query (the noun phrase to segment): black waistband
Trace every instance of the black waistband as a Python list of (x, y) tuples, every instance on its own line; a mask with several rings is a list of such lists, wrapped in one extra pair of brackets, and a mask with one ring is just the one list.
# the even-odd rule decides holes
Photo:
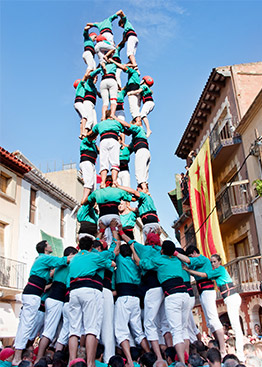
[(84, 99), (85, 101), (89, 101), (93, 103), (95, 106), (96, 104), (96, 95), (93, 94), (89, 92), (85, 95)]
[(133, 30), (128, 30), (125, 34), (126, 39), (127, 39), (131, 36), (136, 36), (137, 38), (137, 35), (135, 31)]
[(223, 299), (225, 299), (227, 297), (236, 293), (238, 293), (236, 289), (236, 288), (232, 282), (231, 283), (227, 283), (219, 287), (221, 295), (222, 295)]
[(113, 34), (112, 30), (109, 28), (105, 28), (101, 30), (100, 33), (101, 34), (106, 33), (104, 32), (108, 32), (112, 34)]
[(188, 282), (184, 282), (187, 288), (187, 291), (190, 297), (194, 297), (194, 294), (192, 286), (190, 282), (191, 281), (186, 281)]
[(104, 273), (103, 286), (103, 287), (108, 289), (111, 290), (112, 290), (112, 280), (113, 272), (109, 271), (111, 270), (106, 269)]
[(103, 215), (114, 214), (119, 215), (118, 208), (119, 203), (111, 202), (108, 203), (102, 204), (98, 204), (99, 208), (99, 217), (102, 217)]
[(84, 233), (86, 233), (95, 236), (97, 232), (97, 224), (90, 222), (86, 221), (82, 221), (81, 223), (80, 221), (80, 227), (78, 232), (79, 234)]
[(143, 225), (150, 223), (158, 223), (159, 221), (159, 219), (156, 212), (148, 212), (143, 214), (142, 213), (141, 218)]
[(140, 87), (140, 85), (136, 83), (130, 83), (129, 85), (128, 83), (127, 90), (127, 91), (131, 91), (138, 90)]
[(139, 289), (138, 285), (129, 283), (118, 283), (117, 285), (116, 283), (116, 287), (117, 295), (118, 297), (125, 296), (132, 296), (139, 297)]
[(131, 239), (135, 239), (134, 238), (133, 228), (129, 227), (123, 227), (123, 230), (126, 235)]
[(97, 153), (94, 151), (87, 150), (83, 150), (82, 152), (81, 150), (80, 163), (85, 161), (89, 161), (94, 164), (96, 163)]
[(38, 310), (42, 312), (45, 312), (45, 301), (42, 301), (42, 299)]
[(203, 278), (205, 279), (197, 280), (197, 286), (199, 294), (200, 294), (204, 291), (209, 290), (214, 290), (214, 284), (212, 280), (208, 280), (207, 278)]
[(148, 143), (146, 139), (140, 138), (136, 138), (133, 140), (134, 152), (136, 152), (140, 149), (143, 148), (149, 149)]
[(84, 49), (84, 51), (90, 51), (94, 57), (95, 53), (95, 49), (91, 46), (85, 46)]
[(115, 57), (112, 58), (113, 60), (119, 63), (121, 63), (121, 61), (120, 57), (115, 56)]
[(51, 298), (60, 301), (64, 302), (65, 298), (66, 289), (66, 285), (64, 283), (56, 281), (54, 281), (50, 289), (50, 294), (49, 292), (48, 298)]
[(153, 99), (151, 95), (147, 96), (143, 96), (142, 99), (143, 103), (144, 103), (148, 101), (153, 101)]
[(77, 96), (75, 99), (75, 103), (79, 102), (83, 103), (84, 101), (84, 97)]
[(182, 278), (180, 277), (176, 277), (167, 280), (161, 284), (161, 286), (164, 292), (165, 297), (169, 296), (169, 295), (177, 293), (183, 293), (187, 292), (187, 289)]
[(120, 160), (120, 171), (129, 171), (129, 167), (128, 165), (129, 161), (127, 160)]
[(87, 275), (88, 276), (85, 276), (73, 279), (71, 277), (70, 284), (70, 291), (80, 288), (85, 287), (97, 289), (100, 291), (102, 291), (103, 287), (102, 282), (96, 279), (95, 280), (95, 276), (91, 276)]
[(116, 140), (118, 140), (118, 134), (116, 132), (112, 131), (108, 131), (106, 132), (101, 134), (100, 139), (101, 142), (103, 139), (112, 138)]
[(30, 294), (34, 295), (41, 296), (44, 291), (45, 286), (46, 284), (46, 280), (40, 277), (35, 275), (31, 275), (29, 278), (28, 282), (23, 291), (23, 294)]
[(117, 111), (122, 110), (124, 110), (124, 102), (117, 102), (117, 105), (116, 109)]
[(107, 79), (112, 79), (116, 80), (115, 74), (111, 73), (107, 73), (109, 74), (105, 74), (102, 76), (102, 80)]
[(70, 291), (71, 290), (67, 288), (65, 296), (64, 304), (65, 303), (69, 302)]
[(153, 270), (150, 270), (146, 272), (146, 274), (141, 277), (141, 281), (142, 281), (144, 288), (145, 286), (146, 291), (150, 289), (160, 287), (160, 284), (157, 277), (157, 272)]

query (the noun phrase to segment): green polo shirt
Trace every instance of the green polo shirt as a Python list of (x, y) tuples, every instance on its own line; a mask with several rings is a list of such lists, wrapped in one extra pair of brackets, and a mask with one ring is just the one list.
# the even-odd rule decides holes
[(56, 268), (54, 274), (53, 278), (53, 282), (55, 281), (60, 282), (64, 284), (66, 284), (66, 282), (69, 272), (69, 266), (67, 265), (65, 266), (61, 266)]
[(50, 270), (59, 266), (66, 265), (67, 263), (67, 257), (63, 257), (61, 258), (45, 254), (39, 254), (39, 255), (35, 260), (30, 272), (30, 276), (35, 275), (46, 280), (47, 281), (50, 277)]
[[(188, 265), (190, 269), (195, 270), (201, 272), (203, 272), (207, 274), (211, 271), (212, 271), (212, 266), (210, 260), (206, 257), (200, 254), (199, 256), (195, 257), (189, 257), (190, 261), (190, 264)], [(195, 276), (196, 281), (197, 280), (200, 280), (204, 278), (197, 276)]]
[(106, 120), (101, 121), (92, 128), (92, 131), (97, 134), (101, 134), (100, 135), (106, 132), (112, 131), (117, 133), (118, 134), (125, 131), (122, 125), (116, 120), (112, 119), (108, 119)]
[(144, 97), (149, 96), (150, 96), (152, 95), (152, 91), (151, 90), (146, 84), (142, 84), (140, 87), (142, 90), (142, 92), (141, 92)]
[(141, 216), (146, 213), (149, 212), (156, 212), (156, 208), (154, 204), (153, 200), (151, 196), (143, 192), (140, 192), (140, 196), (138, 199), (138, 206), (139, 216)]
[(88, 46), (94, 49), (94, 43), (90, 37), (89, 35), (89, 31), (88, 30), (84, 30), (83, 34), (84, 40), (84, 47), (87, 47)]
[(78, 211), (77, 214), (77, 221), (80, 222), (86, 221), (94, 224), (98, 224), (97, 223), (99, 216), (93, 207), (91, 206), (87, 203), (87, 204), (81, 206)]
[(129, 30), (133, 30), (134, 32), (134, 29), (132, 25), (129, 21), (125, 15), (123, 18), (122, 16), (122, 20), (124, 23), (124, 34), (126, 34)]
[[(106, 74), (114, 74), (114, 75), (116, 74), (117, 66), (113, 63), (106, 63), (105, 66), (106, 70)], [(104, 74), (103, 70), (101, 70), (101, 75), (103, 76)]]
[(122, 89), (124, 90), (119, 91), (117, 95), (117, 102), (120, 103), (124, 103), (124, 99), (127, 93), (126, 89)]
[(117, 265), (116, 274), (116, 284), (121, 283), (127, 283), (139, 285), (141, 281), (140, 273), (141, 274), (139, 267), (137, 266), (132, 258), (128, 256), (124, 258), (120, 253), (116, 258), (116, 267)]
[(132, 143), (134, 139), (141, 138), (145, 139), (147, 141), (146, 133), (144, 129), (143, 128), (143, 127), (135, 125), (136, 124), (132, 124), (128, 129), (129, 133), (130, 131), (132, 135)]
[(128, 87), (131, 84), (138, 84), (138, 88), (140, 85), (140, 78), (139, 73), (135, 70), (129, 67), (127, 67), (128, 79), (126, 86), (127, 91), (129, 90)]
[(132, 152), (130, 147), (126, 146), (121, 146), (120, 149), (120, 156), (119, 154), (120, 161), (123, 160), (128, 161), (129, 163), (130, 159), (130, 156)]
[(87, 137), (85, 138), (81, 141), (80, 148), (80, 153), (87, 150), (90, 151), (94, 152), (98, 154), (98, 150), (95, 142), (93, 141), (89, 141), (89, 140)]
[(97, 28), (98, 28), (100, 32), (104, 29), (107, 28), (109, 28), (112, 32), (112, 22), (116, 19), (118, 18), (117, 14), (113, 14), (113, 15), (107, 18), (101, 22), (96, 22), (92, 25)]
[(123, 228), (128, 227), (134, 228), (135, 226), (137, 217), (137, 213), (133, 211), (131, 211), (127, 214), (121, 215), (120, 216), (121, 223)]
[(132, 196), (128, 193), (125, 191), (118, 188), (107, 187), (105, 188), (96, 190), (89, 195), (88, 201), (90, 205), (94, 205), (95, 203), (99, 204), (103, 204), (113, 202), (119, 203), (120, 205), (121, 200), (128, 201), (129, 203), (132, 199)]
[(233, 281), (226, 269), (221, 265), (219, 267), (215, 269), (209, 270), (206, 272), (208, 279), (211, 279), (216, 281), (218, 287), (230, 283), (234, 282)]
[(76, 95), (74, 96), (79, 97), (80, 97), (84, 98), (86, 91), (84, 86), (85, 82), (81, 81), (80, 81), (76, 89)]

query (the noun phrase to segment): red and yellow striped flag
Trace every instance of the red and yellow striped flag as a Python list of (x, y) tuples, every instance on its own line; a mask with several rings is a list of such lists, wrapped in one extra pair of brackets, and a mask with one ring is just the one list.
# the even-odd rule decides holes
[(213, 254), (218, 253), (224, 262), (226, 259), (222, 240), (220, 230), (217, 213), (215, 206), (216, 205), (214, 192), (211, 162), (210, 155), (209, 139), (208, 137), (200, 150), (189, 170), (189, 176), (190, 186), (189, 190), (190, 196), (190, 203), (197, 243), (200, 253), (209, 258)]

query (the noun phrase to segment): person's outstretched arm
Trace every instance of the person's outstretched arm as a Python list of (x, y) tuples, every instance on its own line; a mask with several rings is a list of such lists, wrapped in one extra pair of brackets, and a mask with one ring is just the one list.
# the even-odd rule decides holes
[(190, 264), (190, 258), (187, 256), (180, 253), (176, 251), (175, 254), (176, 257), (183, 262), (188, 263), (186, 264)]
[(110, 58), (109, 61), (111, 63), (113, 63), (119, 68), (126, 72), (128, 70), (126, 66), (122, 64), (117, 62), (114, 60)]
[(121, 122), (121, 125), (127, 128), (130, 128), (131, 125), (127, 122), (118, 118), (115, 116), (114, 119), (117, 120), (120, 124)]
[(140, 195), (139, 191), (136, 190), (132, 188), (124, 186), (118, 185), (118, 188), (123, 190), (131, 194), (137, 196), (135, 197), (140, 197)]

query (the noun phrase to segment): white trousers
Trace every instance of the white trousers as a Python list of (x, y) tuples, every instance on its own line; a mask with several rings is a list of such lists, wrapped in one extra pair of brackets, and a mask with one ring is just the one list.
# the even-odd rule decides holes
[(88, 161), (82, 161), (79, 166), (82, 172), (83, 179), (84, 183), (84, 187), (87, 188), (91, 189), (91, 191), (94, 191), (96, 188), (96, 171), (95, 166), (92, 162)]
[(117, 102), (117, 91), (118, 89), (116, 80), (113, 78), (109, 78), (101, 81), (100, 86), (100, 91), (104, 107), (109, 105), (109, 101), (112, 104), (116, 104)]
[(115, 116), (121, 120), (124, 120), (125, 122), (125, 114), (124, 110), (118, 110), (119, 111), (116, 111), (115, 115), (117, 115)]
[(114, 38), (112, 33), (108, 32), (104, 32), (103, 35), (107, 40), (109, 42), (113, 45), (114, 45)]
[(103, 315), (101, 331), (101, 339), (102, 343), (105, 347), (103, 359), (104, 363), (108, 363), (109, 360), (111, 356), (115, 355), (115, 347), (114, 324), (114, 301), (112, 291), (106, 288), (103, 288), (103, 296), (104, 300), (103, 307)]
[(119, 171), (119, 167), (120, 163), (119, 161), (120, 145), (118, 141), (113, 138), (105, 138), (107, 139), (103, 139), (100, 143), (100, 172), (104, 170), (110, 171), (109, 170), (110, 165), (111, 165), (111, 169), (114, 169)]
[(118, 183), (122, 186), (130, 187), (130, 175), (129, 171), (125, 170), (126, 171), (119, 171), (118, 176)]
[(162, 335), (169, 331), (169, 325), (165, 315), (164, 302), (164, 295), (163, 291), (161, 287), (156, 287), (158, 288), (153, 288), (148, 290), (145, 295), (144, 302), (144, 327), (146, 336), (149, 341), (159, 340), (159, 332), (158, 330), (160, 325)]
[(183, 343), (185, 339), (188, 339), (187, 326), (186, 328), (188, 314), (182, 311), (186, 308), (186, 304), (188, 301), (189, 294), (185, 293), (176, 293), (170, 295), (165, 298), (165, 306), (166, 316), (170, 326), (170, 331), (172, 335), (173, 339), (173, 344), (175, 345), (179, 343)]
[(121, 78), (122, 69), (118, 68), (117, 68), (116, 72), (115, 76), (116, 74), (116, 79), (117, 83), (120, 88), (122, 87)]
[(41, 335), (43, 330), (44, 324), (45, 312), (41, 311), (38, 310), (37, 315), (35, 319), (35, 324), (31, 334), (29, 338), (30, 341), (33, 341), (39, 333), (40, 337)]
[(42, 335), (49, 339), (51, 341), (52, 341), (55, 335), (62, 315), (63, 306), (64, 302), (56, 300), (51, 298), (47, 298), (45, 301), (45, 312), (44, 329)]
[(92, 54), (90, 50), (89, 52), (88, 49), (86, 52), (85, 50), (82, 56), (84, 61), (87, 65), (87, 68), (90, 70), (94, 70), (96, 69), (96, 65), (93, 54)]
[(157, 223), (148, 223), (143, 226), (143, 230), (142, 230), (144, 241), (146, 241), (147, 236), (149, 232), (159, 232), (160, 230), (160, 225)]
[(102, 42), (98, 42), (95, 47), (95, 51), (97, 54), (99, 61), (100, 65), (101, 63), (105, 63), (104, 56), (107, 52), (113, 49), (115, 49), (115, 47), (111, 44), (106, 43), (105, 41), (100, 41)]
[(142, 327), (141, 318), (141, 311), (138, 297), (128, 296), (122, 296), (117, 299), (115, 306), (115, 332), (116, 340), (119, 345), (125, 340), (129, 340), (130, 332), (129, 327), (130, 325), (131, 332), (134, 337), (137, 344), (140, 344), (145, 337)]
[(80, 337), (82, 333), (80, 331), (84, 332), (84, 335), (91, 334), (98, 338), (100, 333), (101, 320), (102, 316), (102, 308), (98, 305), (102, 305), (102, 292), (96, 289), (85, 287), (75, 289), (70, 291), (69, 312), (69, 324), (70, 336), (74, 335)]
[(95, 105), (90, 101), (89, 100), (85, 100), (83, 103), (87, 120), (85, 127), (86, 128), (90, 130), (97, 124), (97, 117), (95, 109)]
[(128, 99), (129, 105), (130, 113), (133, 119), (139, 116), (140, 116), (140, 114), (141, 98), (139, 96), (135, 95), (128, 95)]
[(153, 110), (155, 106), (155, 103), (152, 101), (149, 101), (145, 102), (143, 106), (140, 114), (142, 119), (148, 115)]
[(237, 293), (224, 298), (224, 302), (227, 307), (227, 311), (232, 328), (235, 333), (236, 343), (236, 347), (237, 355), (241, 362), (245, 360), (243, 350), (243, 334), (239, 318), (239, 311), (241, 304), (242, 301), (240, 295)]
[(135, 154), (135, 177), (136, 175), (137, 184), (143, 183), (148, 181), (149, 169), (149, 167), (151, 159), (150, 151), (149, 150), (145, 148), (140, 148)]
[(75, 104), (74, 102), (74, 107), (80, 118), (82, 121), (82, 118), (86, 118), (87, 120), (87, 112), (84, 106), (84, 103), (82, 102), (76, 102)]
[(222, 325), (219, 319), (216, 304), (216, 291), (214, 290), (206, 290), (201, 293), (200, 297), (200, 301), (205, 317), (207, 326), (210, 330), (212, 334), (213, 333), (217, 330), (222, 329)]
[(127, 40), (127, 57), (132, 56), (130, 55), (134, 55), (136, 54), (137, 46), (138, 46), (138, 42), (139, 42), (137, 37), (135, 36), (129, 36)]
[(68, 344), (69, 334), (69, 302), (65, 302), (67, 303), (64, 303), (63, 312), (63, 323), (62, 327), (60, 331), (59, 338), (58, 336), (57, 342), (63, 345), (67, 345)]
[(19, 322), (16, 336), (14, 344), (15, 348), (20, 350), (25, 348), (28, 340), (29, 340), (31, 334), (35, 324), (35, 319), (36, 319), (41, 300), (39, 296), (29, 294), (22, 294), (22, 300), (23, 306), (20, 313), (20, 318)]
[(121, 222), (120, 219), (119, 215), (115, 214), (108, 214), (100, 217), (98, 223), (98, 231), (99, 229), (99, 221), (103, 221), (102, 222), (106, 227), (107, 225), (106, 231), (105, 229), (104, 236), (105, 240), (110, 247), (112, 240), (112, 234), (111, 230), (109, 226), (112, 219), (116, 219), (118, 222), (119, 223)]
[(199, 331), (196, 325), (193, 317), (192, 310), (194, 308), (195, 302), (195, 297), (190, 297), (189, 303), (190, 307), (190, 310), (188, 322), (188, 333), (190, 342), (192, 343), (197, 340), (196, 336), (199, 332)]

